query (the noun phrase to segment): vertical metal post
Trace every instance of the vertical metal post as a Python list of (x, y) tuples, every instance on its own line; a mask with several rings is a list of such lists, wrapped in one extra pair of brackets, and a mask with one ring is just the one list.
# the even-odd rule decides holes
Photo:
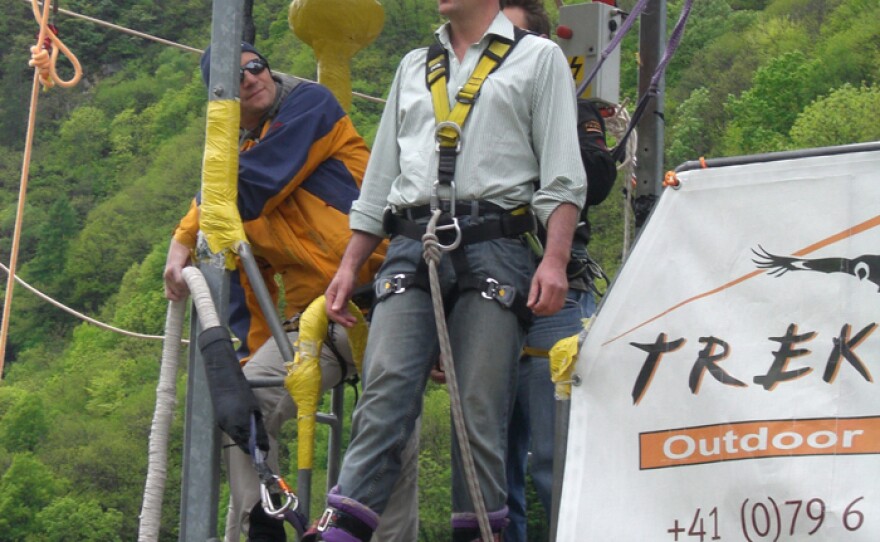
[[(635, 192), (634, 209), (637, 229), (643, 224), (662, 189), (664, 146), (664, 122), (663, 115), (664, 107), (665, 79), (661, 79), (658, 94), (649, 104), (637, 127), (638, 138), (637, 161), (635, 172), (637, 183)], [(639, 55), (640, 60), (639, 75), (639, 96), (644, 95), (649, 87), (652, 76), (665, 52), (666, 36), (666, 0), (651, 0), (641, 17)]]
[(554, 444), (553, 463), (553, 478), (550, 523), (550, 541), (556, 540), (558, 524), (558, 515), (560, 507), (561, 495), (565, 466), (570, 416), (570, 398), (555, 400), (555, 432), (556, 436)]
[(334, 419), (335, 423), (330, 424), (330, 432), (328, 442), (327, 488), (327, 492), (335, 486), (339, 476), (341, 461), (342, 435), (342, 425), (344, 406), (344, 383), (340, 383), (331, 390), (331, 412)]
[[(193, 339), (190, 345), (187, 385), (179, 541), (184, 542), (200, 542), (217, 540), (220, 459), (219, 454), (219, 432), (216, 424), (206, 377), (204, 361), (197, 346), (199, 327), (198, 316), (193, 310), (190, 335)], [(225, 314), (229, 308), (223, 304), (217, 304), (216, 300), (228, 300), (229, 279), (224, 271), (210, 265), (201, 265), (201, 269), (220, 314)]]
[[(197, 315), (193, 314), (192, 321), (189, 372), (186, 404), (180, 527), (179, 540), (183, 542), (208, 542), (217, 540), (217, 532), (219, 497), (219, 432), (216, 425), (202, 358), (197, 346), (199, 331)], [(242, 0), (214, 0), (212, 15), (212, 48), (208, 100), (232, 100), (238, 97), (239, 86), (240, 42), (242, 23)], [(209, 263), (200, 265), (221, 320), (225, 322), (228, 315), (229, 276), (222, 267)]]

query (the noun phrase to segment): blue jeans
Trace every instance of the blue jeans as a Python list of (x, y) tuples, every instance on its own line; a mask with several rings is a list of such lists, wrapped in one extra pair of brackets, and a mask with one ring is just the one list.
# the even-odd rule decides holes
[[(508, 462), (507, 466), (509, 519), (510, 523), (504, 534), (505, 542), (526, 542), (526, 497), (525, 493), (526, 469), (528, 464), (536, 490), (537, 495), (549, 516), (552, 498), (554, 442), (555, 436), (555, 385), (550, 380), (549, 358), (524, 356), (519, 365), (519, 373), (515, 404), (513, 408), (508, 437)], [(597, 306), (592, 292), (569, 290), (564, 308), (554, 315), (536, 318), (528, 331), (526, 346), (547, 351), (559, 340), (579, 333), (583, 328), (582, 319), (591, 317)]]
[[(430, 292), (410, 286), (405, 292), (390, 295), (374, 307), (364, 364), (363, 393), (353, 413), (352, 438), (343, 463), (339, 480), (339, 494), (353, 499), (381, 514), (400, 471), (400, 456), (422, 407), (422, 397), (430, 370), (438, 358), (439, 349)], [(525, 333), (515, 314), (495, 300), (484, 298), (478, 290), (467, 290), (460, 295), (447, 317), (455, 370), (478, 480), (488, 512), (503, 510), (506, 503), (505, 459), (509, 413), (515, 388), (516, 369)], [(514, 288), (517, 295), (526, 296), (535, 265), (530, 250), (517, 239), (497, 239), (463, 247), (472, 273), (493, 278)], [(378, 274), (379, 280), (401, 273), (414, 273), (422, 258), (422, 243), (398, 235), (391, 241), (386, 259)], [(453, 443), (453, 513), (473, 513), (475, 509), (467, 490), (460, 457)], [(449, 253), (445, 254), (439, 266), (441, 289), (445, 293), (454, 288), (456, 279)]]

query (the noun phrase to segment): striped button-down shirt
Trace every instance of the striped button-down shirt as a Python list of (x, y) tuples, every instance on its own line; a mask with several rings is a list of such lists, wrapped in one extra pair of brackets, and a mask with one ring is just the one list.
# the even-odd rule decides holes
[[(560, 203), (572, 203), (581, 209), (586, 197), (586, 175), (581, 161), (576, 132), (576, 111), (573, 79), (563, 53), (553, 41), (528, 34), (516, 46), (503, 63), (484, 83), (463, 130), (455, 171), (456, 199), (488, 201), (507, 209), (530, 203), (538, 218), (544, 223)], [(436, 123), (431, 96), (425, 81), (426, 47), (408, 53), (399, 65), (377, 133), (359, 199), (354, 202), (350, 215), (350, 228), (383, 236), (382, 217), (387, 205), (402, 208), (428, 204), (438, 168), (435, 134)], [(465, 84), (494, 34), (513, 40), (513, 24), (499, 12), (479, 42), (470, 46), (460, 63), (453, 52), (448, 33), (448, 23), (437, 30), (436, 37), (449, 53), (448, 93), (451, 106), (459, 88)]]

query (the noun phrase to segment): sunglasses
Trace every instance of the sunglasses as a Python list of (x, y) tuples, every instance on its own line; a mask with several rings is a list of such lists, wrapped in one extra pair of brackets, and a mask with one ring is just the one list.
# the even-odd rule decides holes
[(268, 63), (264, 60), (260, 58), (256, 58), (249, 61), (244, 65), (240, 67), (240, 82), (243, 82), (245, 75), (246, 71), (250, 73), (255, 76), (257, 76), (263, 72), (264, 70), (268, 68)]

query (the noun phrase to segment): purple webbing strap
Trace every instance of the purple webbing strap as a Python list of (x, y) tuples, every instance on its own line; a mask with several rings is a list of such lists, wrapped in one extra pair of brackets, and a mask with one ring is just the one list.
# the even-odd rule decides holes
[(665, 51), (652, 76), (649, 87), (639, 101), (624, 134), (612, 152), (613, 159), (617, 162), (622, 161), (626, 143), (631, 133), (642, 117), (647, 107), (648, 101), (659, 93), (659, 84), (665, 72), (666, 67), (673, 56), (682, 39), (686, 23), (693, 4), (693, 0), (686, 0), (681, 13), (671, 35)]

